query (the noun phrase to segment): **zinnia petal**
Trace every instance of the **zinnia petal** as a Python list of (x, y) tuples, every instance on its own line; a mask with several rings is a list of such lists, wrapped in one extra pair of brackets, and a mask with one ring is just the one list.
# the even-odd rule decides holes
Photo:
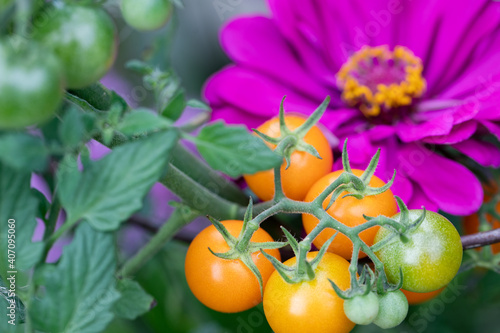
[(410, 201), (407, 203), (408, 208), (413, 209), (422, 209), (422, 207), (429, 211), (437, 212), (439, 209), (438, 205), (425, 194), (422, 190), (418, 184), (414, 183), (413, 186), (413, 194)]
[(438, 205), (440, 209), (452, 214), (461, 215), (471, 214), (477, 211), (482, 204), (483, 194), (481, 184), (474, 174), (462, 165), (441, 156), (429, 150), (423, 146), (412, 144), (407, 144), (402, 148), (400, 157), (405, 164), (405, 173), (416, 183), (421, 187), (426, 196)]
[(307, 94), (309, 97), (320, 101), (328, 95), (332, 95), (332, 90), (320, 85), (305, 69), (299, 62), (290, 46), (277, 28), (274, 21), (265, 17), (258, 16), (254, 17), (246, 17), (237, 19), (230, 22), (221, 32), (221, 42), (222, 46), (228, 55), (236, 64), (256, 70), (256, 71), (274, 78), (282, 84), (293, 88), (302, 94)]
[(453, 145), (454, 148), (466, 155), (470, 157), (481, 165), (489, 167), (500, 167), (500, 149), (496, 146), (490, 143), (471, 139)]
[(436, 144), (452, 144), (461, 142), (471, 137), (475, 132), (477, 128), (477, 121), (471, 120), (454, 126), (449, 134), (441, 136), (435, 136), (426, 138), (422, 141), (429, 143)]
[(206, 84), (204, 91), (205, 98), (209, 101), (211, 105), (230, 105), (234, 106), (238, 109), (263, 117), (271, 117), (277, 115), (279, 111), (280, 102), (285, 94), (287, 97), (286, 105), (288, 110), (299, 112), (314, 110), (318, 104), (315, 100), (308, 99), (301, 95), (296, 93), (292, 88), (277, 82), (266, 76), (251, 70), (235, 66), (230, 66), (212, 76)]

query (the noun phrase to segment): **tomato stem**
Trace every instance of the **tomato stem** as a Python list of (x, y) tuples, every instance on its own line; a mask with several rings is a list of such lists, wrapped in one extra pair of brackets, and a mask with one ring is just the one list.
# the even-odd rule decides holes
[(189, 206), (204, 212), (208, 215), (221, 220), (237, 218), (240, 206), (221, 197), (204, 187), (181, 171), (176, 167), (174, 165), (170, 164), (165, 175), (161, 180), (162, 185), (163, 184), (179, 197)]
[(197, 158), (182, 145), (179, 144), (173, 149), (171, 162), (176, 168), (183, 171), (188, 176), (206, 188), (217, 194), (222, 198), (244, 205), (248, 204), (248, 197), (243, 193), (239, 187), (229, 180), (221, 175)]
[(187, 206), (183, 206), (175, 209), (169, 218), (147, 244), (143, 247), (119, 269), (116, 275), (119, 278), (123, 278), (130, 277), (134, 274), (151, 258), (163, 247), (165, 243), (171, 239), (179, 230), (181, 228), (189, 223), (201, 214), (200, 213), (191, 209)]

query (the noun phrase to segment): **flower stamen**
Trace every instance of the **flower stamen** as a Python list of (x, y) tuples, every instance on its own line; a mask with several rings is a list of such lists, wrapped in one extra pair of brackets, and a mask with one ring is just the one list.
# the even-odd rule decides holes
[(342, 98), (352, 107), (357, 106), (366, 117), (377, 117), (381, 112), (411, 104), (413, 99), (422, 96), (426, 88), (426, 82), (422, 75), (423, 67), (421, 59), (415, 56), (412, 51), (402, 46), (396, 46), (392, 52), (385, 46), (365, 47), (353, 54), (337, 73), (337, 87), (342, 90)]

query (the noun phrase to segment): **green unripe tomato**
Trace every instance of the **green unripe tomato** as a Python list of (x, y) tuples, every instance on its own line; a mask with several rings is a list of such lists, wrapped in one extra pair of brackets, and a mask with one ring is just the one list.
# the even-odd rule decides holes
[[(399, 283), (401, 268), (403, 275), (402, 289), (420, 293), (434, 291), (446, 285), (455, 277), (461, 264), (463, 252), (460, 236), (453, 224), (441, 215), (427, 210), (425, 219), (420, 226), (406, 234), (408, 241), (404, 243), (397, 235), (394, 240), (380, 250), (376, 254), (383, 263), (389, 281), (395, 284)], [(375, 237), (375, 244), (392, 233), (390, 229), (380, 228)], [(414, 221), (422, 214), (422, 210), (409, 210), (410, 221)], [(393, 219), (400, 221), (400, 214), (396, 214)]]
[(111, 67), (115, 58), (117, 45), (115, 25), (107, 13), (98, 7), (73, 4), (64, 4), (61, 8), (57, 7), (52, 8), (47, 15), (51, 18), (46, 23), (37, 27), (34, 33), (34, 37), (53, 51), (59, 57), (63, 67), (68, 88), (83, 88), (101, 79)]
[(122, 14), (127, 24), (136, 29), (142, 31), (156, 30), (162, 27), (168, 22), (173, 10), (173, 6), (170, 0), (122, 0), (121, 7)]
[(344, 300), (344, 311), (347, 317), (353, 322), (360, 325), (367, 325), (373, 322), (377, 315), (379, 311), (379, 302), (378, 298), (375, 293), (370, 292), (366, 295), (360, 295), (350, 299)]
[(63, 77), (58, 59), (49, 51), (35, 43), (26, 43), (22, 41), (11, 39), (0, 41), (0, 129), (17, 129), (41, 123), (51, 118), (62, 101), (63, 93)]
[(380, 327), (384, 329), (392, 328), (398, 326), (406, 318), (408, 311), (409, 306), (407, 300), (405, 296), (400, 290), (395, 290), (397, 291), (387, 293), (384, 295), (378, 295), (379, 303), (379, 312), (375, 319), (374, 319), (373, 323)]

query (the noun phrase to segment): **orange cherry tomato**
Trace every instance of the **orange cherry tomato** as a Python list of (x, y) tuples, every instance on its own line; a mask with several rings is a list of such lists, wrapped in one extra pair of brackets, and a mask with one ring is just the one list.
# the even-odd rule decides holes
[[(360, 200), (353, 197), (341, 198), (348, 192), (343, 192), (327, 211), (334, 218), (345, 225), (353, 228), (366, 222), (362, 214), (373, 217), (381, 215), (390, 217), (396, 214), (398, 210), (396, 201), (390, 189), (380, 194), (366, 197)], [(339, 232), (329, 247), (328, 251), (335, 253), (349, 260), (352, 256), (353, 248), (353, 242), (347, 237)], [(307, 194), (304, 201), (311, 202), (342, 174), (343, 170), (339, 170), (328, 174), (317, 181), (311, 188)], [(373, 245), (374, 238), (380, 227), (374, 226), (360, 233), (360, 238), (369, 246)], [(313, 242), (316, 247), (319, 248), (336, 233), (334, 229), (325, 229), (316, 238)], [(319, 222), (314, 216), (307, 214), (303, 214), (302, 217), (305, 230), (309, 234)], [(380, 178), (373, 176), (368, 184), (372, 187), (380, 187), (386, 184)], [(357, 176), (361, 176), (364, 171), (353, 168), (353, 173)], [(323, 202), (323, 207), (327, 208), (331, 195)], [(365, 253), (360, 252), (359, 258), (367, 257)]]
[[(479, 232), (479, 214), (475, 213), (464, 218), (464, 230), (466, 234), (473, 234)], [(491, 184), (483, 187), (485, 193), (484, 198), (484, 202), (489, 202), (498, 190), (497, 184)], [(490, 214), (486, 214), (486, 218), (489, 223), (493, 229), (500, 228), (500, 221), (496, 219), (492, 216)], [(494, 254), (500, 253), (500, 243), (496, 243), (491, 245), (491, 249)], [(498, 202), (495, 208), (496, 212), (500, 214), (500, 202)], [(478, 251), (482, 248), (477, 248)]]
[(409, 304), (411, 305), (415, 305), (423, 303), (428, 301), (438, 296), (446, 287), (446, 286), (439, 289), (429, 292), (420, 293), (408, 291), (403, 289), (400, 290), (403, 292), (407, 299)]
[[(198, 300), (208, 307), (219, 312), (231, 313), (243, 311), (253, 307), (261, 302), (262, 298), (257, 278), (240, 260), (226, 260), (217, 257), (210, 252), (209, 248), (216, 253), (222, 253), (228, 251), (229, 247), (221, 235), (212, 224), (200, 232), (191, 243), (188, 249), (185, 261), (185, 274), (189, 287)], [(274, 269), (273, 265), (259, 252), (252, 254), (253, 261), (258, 268), (262, 276), (264, 287)], [(231, 235), (237, 237), (242, 229), (243, 222), (235, 220), (221, 221)], [(252, 235), (251, 242), (269, 242), (273, 241), (272, 237), (264, 230), (260, 228)], [(264, 250), (269, 254), (280, 260), (279, 249)]]
[[(322, 333), (349, 333), (356, 325), (348, 319), (344, 312), (344, 300), (337, 295), (331, 285), (329, 279), (335, 283), (343, 290), (349, 289), (350, 285), (349, 263), (343, 258), (337, 255), (326, 252), (317, 268), (315, 280), (292, 284), (286, 283), (276, 270), (271, 276), (264, 292), (264, 299), (263, 303), (266, 319), (275, 333), (303, 333), (307, 332)], [(285, 261), (285, 265), (291, 266), (297, 262), (295, 257)], [(319, 252), (311, 252), (307, 254), (307, 259), (313, 259)]]
[[(333, 155), (327, 139), (318, 127), (314, 126), (304, 137), (305, 142), (315, 147), (322, 159), (320, 159), (306, 152), (296, 151), (291, 155), (290, 165), (287, 170), (285, 161), (281, 168), (282, 186), (285, 195), (289, 198), (295, 200), (303, 200), (311, 186), (320, 178), (331, 171), (333, 163)], [(274, 170), (263, 171), (250, 175), (243, 175), (250, 189), (254, 192), (257, 197), (263, 201), (271, 200), (274, 196)], [(275, 117), (256, 128), (261, 132), (271, 137), (278, 138), (281, 134), (279, 123), (279, 118)], [(306, 120), (303, 116), (295, 115), (285, 115), (285, 122), (289, 129), (293, 130), (303, 124)], [(275, 145), (268, 144), (273, 150)]]

